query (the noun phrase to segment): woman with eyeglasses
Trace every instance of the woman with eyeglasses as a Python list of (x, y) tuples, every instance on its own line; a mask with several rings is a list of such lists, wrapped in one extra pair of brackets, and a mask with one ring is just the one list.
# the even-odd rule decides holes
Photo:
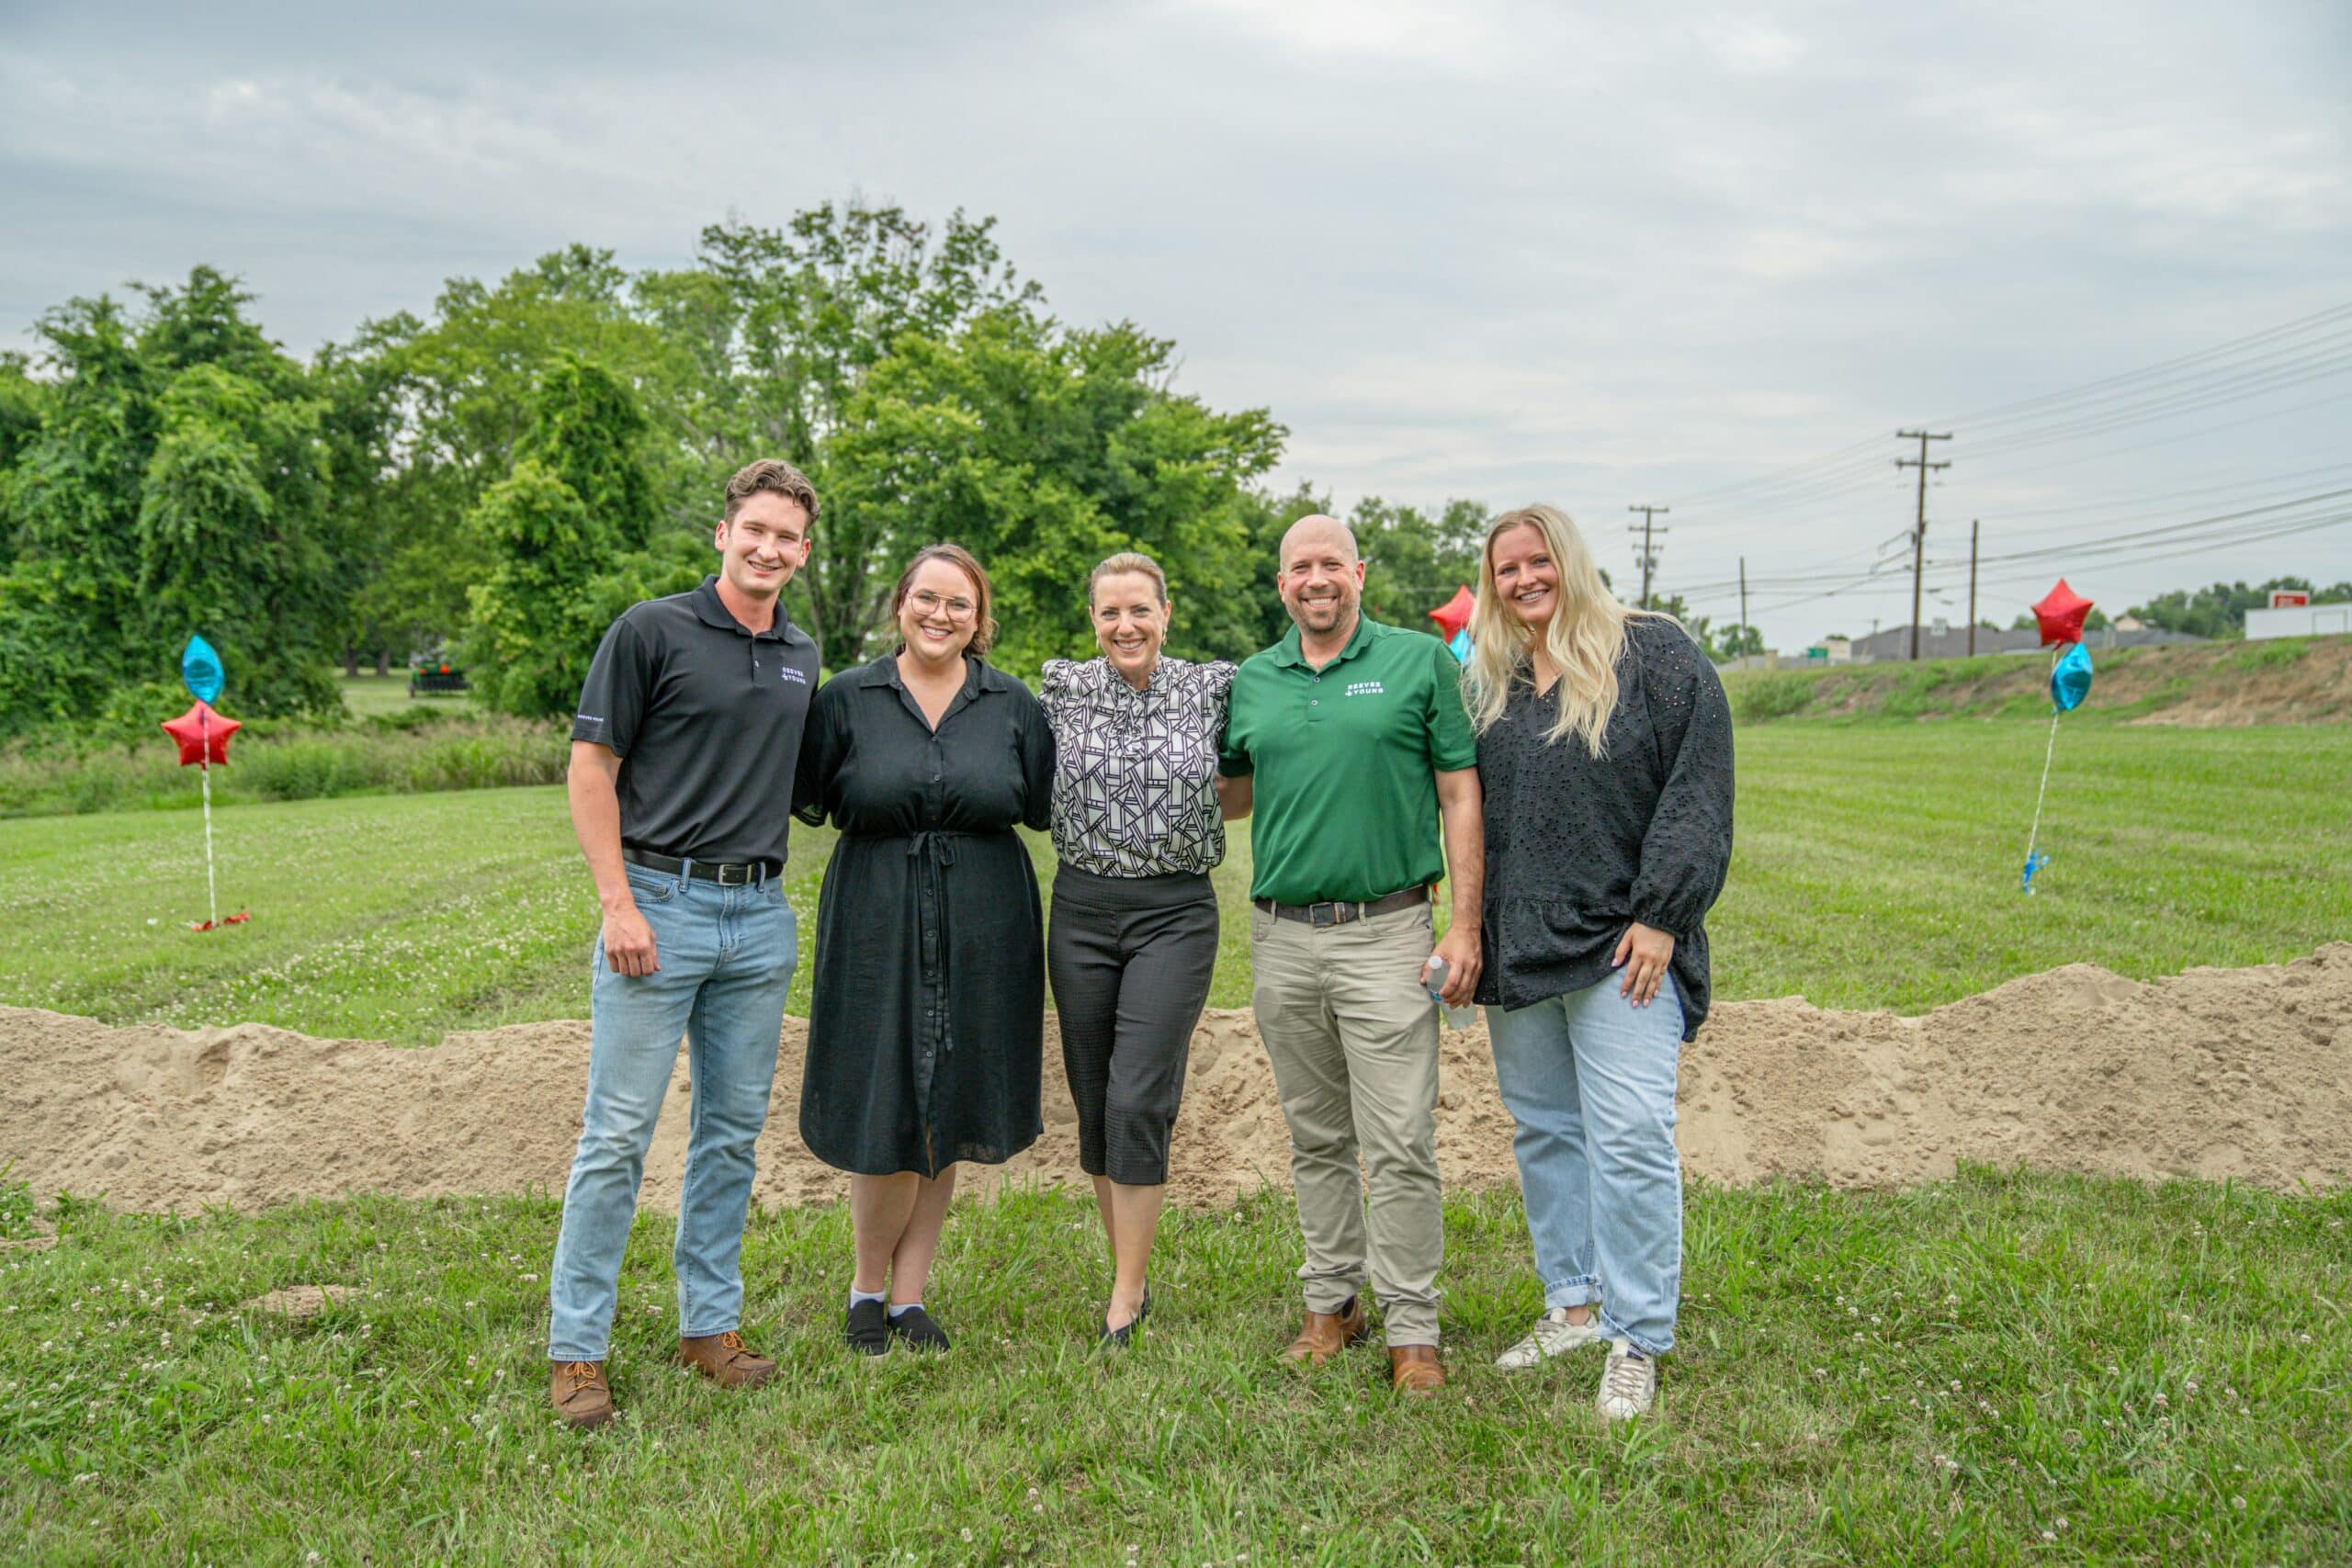
[(852, 1351), (945, 1350), (950, 1339), (924, 1310), (925, 1287), (961, 1163), (999, 1164), (1029, 1146), (1042, 1132), (1040, 1092), (1044, 969), (1040, 895), (1027, 848), (1013, 829), (1047, 826), (1055, 742), (1039, 703), (1023, 683), (983, 661), (994, 632), (989, 579), (978, 560), (959, 547), (943, 543), (918, 551), (898, 581), (893, 602), (901, 646), (822, 686), (811, 708), (794, 794), (795, 812), (811, 824), (831, 819), (841, 835), (822, 883), (800, 1120), (803, 1140), (822, 1161), (850, 1172), (854, 1255), (844, 1335)]
[(1064, 1065), (1078, 1115), (1080, 1167), (1091, 1178), (1113, 1257), (1114, 1282), (1097, 1339), (1105, 1349), (1124, 1349), (1150, 1307), (1146, 1269), (1164, 1200), (1170, 1135), (1181, 1100), (1193, 1033), (1208, 995), (1219, 942), (1218, 908), (1208, 874), (1226, 852), (1216, 765), (1235, 665), (1162, 656), (1171, 612), (1162, 569), (1144, 554), (1120, 553), (1101, 562), (1089, 576), (1089, 610), (1101, 658), (1045, 663), (1042, 696), (1057, 740), (1051, 828), (1057, 855), (1047, 967), (1058, 1012)]

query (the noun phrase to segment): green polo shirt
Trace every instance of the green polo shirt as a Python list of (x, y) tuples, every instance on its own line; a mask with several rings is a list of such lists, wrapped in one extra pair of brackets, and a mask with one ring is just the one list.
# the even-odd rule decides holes
[(1468, 769), (1476, 763), (1476, 741), (1462, 697), (1459, 663), (1438, 638), (1362, 618), (1340, 655), (1317, 671), (1302, 659), (1298, 630), (1243, 662), (1232, 683), (1220, 771), (1228, 776), (1253, 775), (1252, 897), (1297, 905), (1330, 900), (1362, 901), (1442, 878), (1446, 865), (1433, 772)]

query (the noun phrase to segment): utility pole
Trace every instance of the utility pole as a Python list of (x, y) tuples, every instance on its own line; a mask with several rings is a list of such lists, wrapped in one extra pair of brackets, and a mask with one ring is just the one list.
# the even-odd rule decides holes
[(1967, 648), (1967, 652), (1972, 658), (1975, 652), (1977, 623), (1977, 584), (1978, 551), (1981, 520), (1972, 520)]
[(1639, 536), (1641, 542), (1639, 553), (1642, 570), (1641, 609), (1650, 609), (1652, 581), (1657, 557), (1652, 536), (1665, 534), (1670, 530), (1653, 527), (1655, 515), (1670, 513), (1670, 508), (1648, 505), (1630, 505), (1628, 511), (1644, 513), (1644, 523), (1637, 526), (1629, 525), (1629, 532)]
[(1924, 560), (1925, 491), (1929, 469), (1949, 468), (1951, 461), (1929, 462), (1927, 457), (1928, 441), (1951, 439), (1951, 433), (1936, 434), (1919, 431), (1897, 431), (1897, 439), (1917, 439), (1920, 444), (1920, 454), (1917, 459), (1896, 459), (1897, 468), (1915, 467), (1919, 469), (1917, 518), (1913, 537), (1914, 547), (1914, 590), (1910, 631), (1909, 658), (1915, 661), (1919, 658), (1919, 626)]
[(1739, 559), (1740, 626), (1740, 657), (1744, 660), (1747, 651), (1747, 645), (1749, 639), (1747, 634), (1747, 593), (1744, 554)]

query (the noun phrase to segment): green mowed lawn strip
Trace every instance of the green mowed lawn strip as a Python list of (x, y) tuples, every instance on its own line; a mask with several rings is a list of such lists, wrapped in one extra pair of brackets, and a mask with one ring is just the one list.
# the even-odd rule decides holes
[(413, 696), (408, 690), (409, 673), (403, 669), (379, 678), (371, 672), (348, 677), (338, 671), (334, 678), (347, 713), (361, 717), (405, 712), (429, 705), (435, 711), (471, 711), (473, 705), (469, 694), (446, 694), (428, 696)]
[[(2352, 767), (2352, 727), (2191, 730), (2093, 724), (2064, 728), (2041, 841), (2054, 856), (2030, 899), (2017, 887), (2046, 730), (2030, 722), (1784, 723), (1742, 728), (1736, 848), (1727, 890), (1710, 923), (1719, 998), (1802, 995), (1825, 1005), (1920, 1010), (2039, 970), (2082, 960), (2147, 978), (2188, 965), (2281, 962), (2352, 933), (2352, 817), (2341, 801)], [(559, 790), (543, 788), (243, 805), (216, 813), (222, 910), (251, 909), (252, 923), (200, 935), (185, 928), (205, 911), (200, 823), (192, 814), (143, 812), (0, 822), (0, 892), (31, 936), (0, 951), (0, 1000), (127, 1021), (198, 1025), (254, 1020), (320, 1034), (433, 1043), (445, 1030), (582, 1014), (597, 910)], [(1216, 878), (1226, 918), (1212, 1004), (1248, 1006), (1246, 822)], [(799, 917), (802, 956), (791, 1006), (804, 1014), (828, 831), (796, 827), (786, 889)], [(1030, 836), (1041, 878), (1050, 882), (1054, 856), (1044, 835)]]
[[(760, 1213), (746, 1239), (747, 1333), (783, 1367), (771, 1389), (729, 1395), (664, 1366), (675, 1330), (666, 1218), (644, 1215), (628, 1247), (613, 1367), (624, 1423), (594, 1438), (560, 1431), (545, 1409), (545, 1271), (557, 1218), (550, 1200), (339, 1201), (244, 1215), (121, 1216), (69, 1205), (53, 1251), (4, 1255), (7, 1326), (0, 1343), (0, 1557), (25, 1562), (1546, 1562), (1582, 1549), (1611, 1561), (1741, 1562), (1874, 1560), (2342, 1561), (2352, 1552), (2352, 1466), (2342, 1424), (2352, 1336), (2340, 1304), (2350, 1194), (2321, 1199), (1968, 1171), (1951, 1184), (1859, 1195), (1799, 1185), (1691, 1191), (1681, 1346), (1668, 1362), (1664, 1421), (1611, 1432), (1589, 1409), (1600, 1358), (1589, 1350), (1514, 1378), (1487, 1364), (1541, 1307), (1515, 1199), (1466, 1193), (1450, 1202), (1445, 1328), (1453, 1386), (1429, 1404), (1394, 1401), (1373, 1347), (1304, 1376), (1273, 1354), (1295, 1326), (1297, 1235), (1287, 1202), (1267, 1194), (1225, 1213), (1171, 1213), (1155, 1262), (1155, 1313), (1136, 1352), (1108, 1360), (1090, 1348), (1107, 1274), (1091, 1206), (1069, 1194), (1023, 1192), (958, 1208), (929, 1303), (958, 1344), (946, 1358), (853, 1360), (837, 1339), (850, 1243), (841, 1208)], [(356, 1293), (314, 1320), (292, 1322), (239, 1304), (276, 1287), (329, 1282)]]

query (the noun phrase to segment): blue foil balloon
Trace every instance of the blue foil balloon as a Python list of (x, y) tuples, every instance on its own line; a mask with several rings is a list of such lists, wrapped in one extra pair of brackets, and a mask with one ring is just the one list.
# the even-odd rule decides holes
[(209, 704), (219, 696), (225, 681), (220, 660), (215, 649), (200, 636), (192, 636), (184, 650), (181, 670), (185, 685), (198, 700)]
[(1466, 626), (1455, 633), (1447, 645), (1450, 650), (1460, 662), (1466, 663), (1472, 650), (1472, 643)]
[(2057, 712), (2071, 711), (2079, 705), (2088, 694), (2093, 682), (2093, 664), (2086, 649), (2080, 642), (2069, 645), (2055, 663), (2051, 679), (2051, 694)]

